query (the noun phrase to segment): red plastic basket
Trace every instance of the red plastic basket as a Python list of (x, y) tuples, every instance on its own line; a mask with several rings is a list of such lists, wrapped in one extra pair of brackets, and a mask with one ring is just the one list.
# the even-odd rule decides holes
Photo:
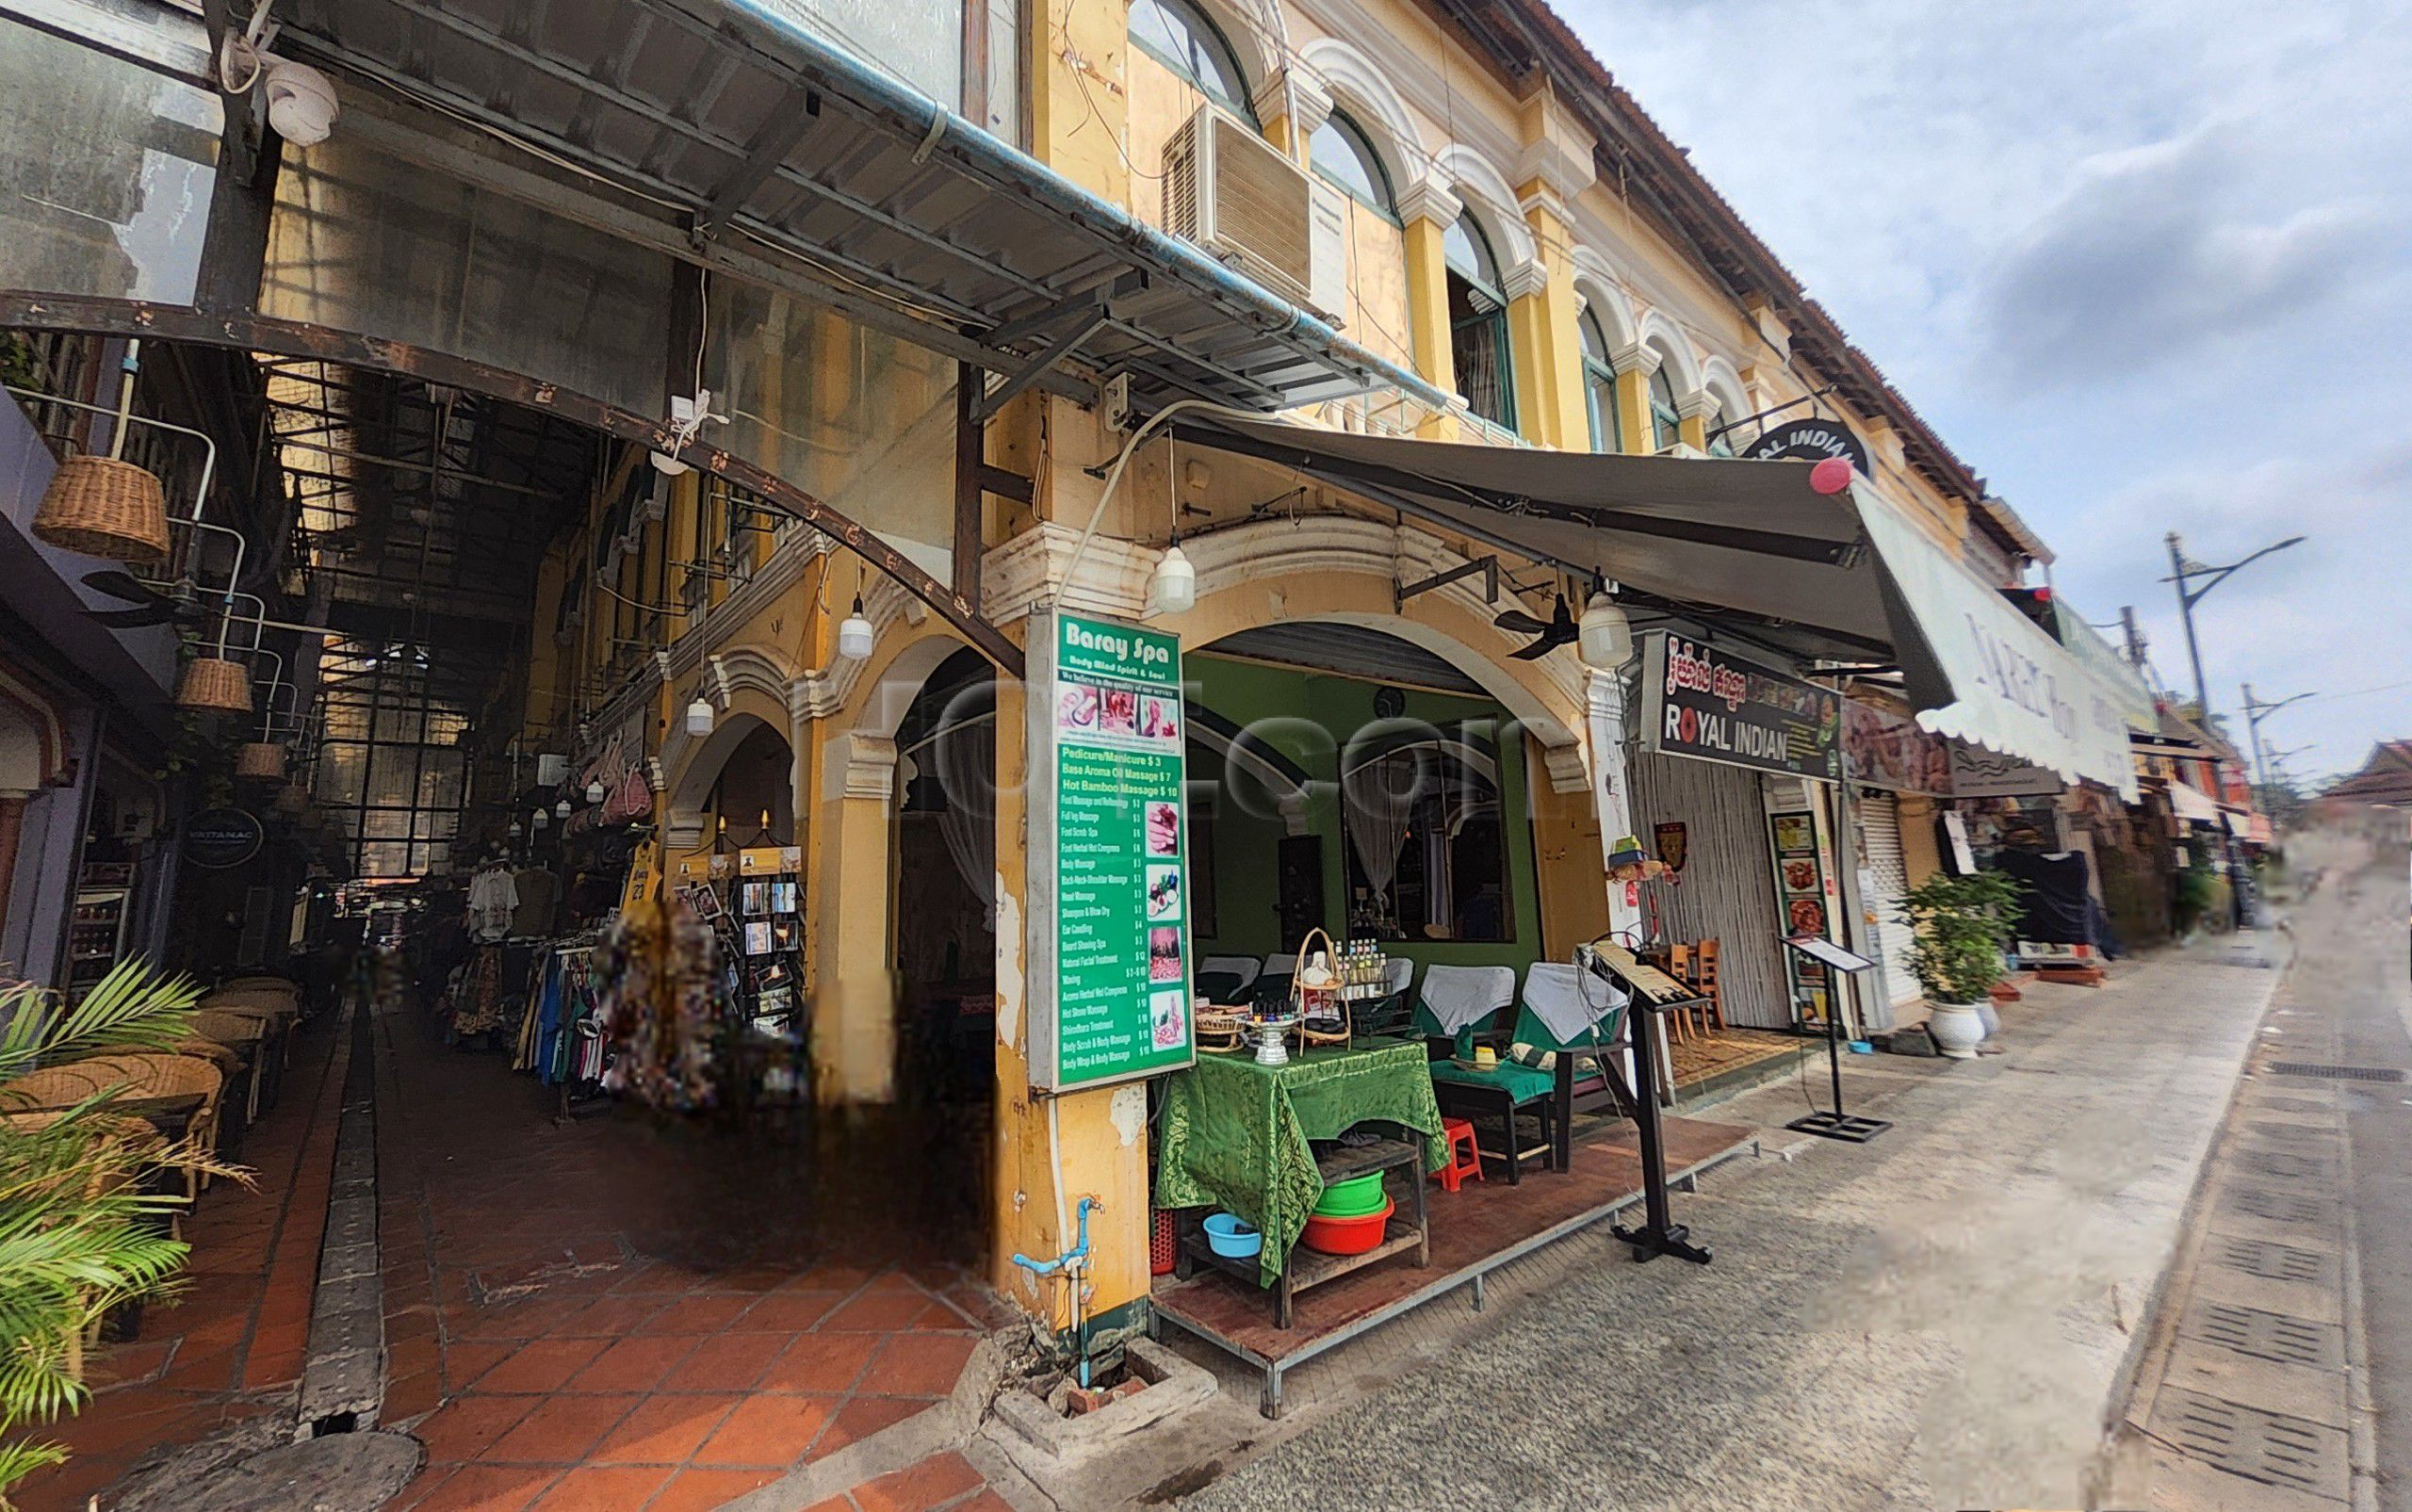
[(1176, 1269), (1178, 1240), (1176, 1214), (1167, 1209), (1154, 1211), (1150, 1242), (1150, 1274), (1157, 1276), (1170, 1274)]

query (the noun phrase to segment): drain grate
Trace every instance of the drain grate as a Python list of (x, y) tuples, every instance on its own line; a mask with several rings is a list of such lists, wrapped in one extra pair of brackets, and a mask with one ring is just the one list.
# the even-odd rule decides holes
[(2272, 1062), (2267, 1068), (2273, 1074), (2336, 1081), (2354, 1081), (2378, 1082), (2404, 1082), (2408, 1074), (2402, 1069), (2371, 1066), (2358, 1066), (2303, 1062)]
[(2236, 1161), (2239, 1167), (2253, 1174), (2287, 1180), (2310, 1180), (2334, 1175), (2334, 1164), (2331, 1160), (2281, 1150), (2246, 1149), (2238, 1153)]
[(2166, 1388), (2159, 1394), (2153, 1416), (2155, 1432), (2192, 1457), (2257, 1483), (2335, 1497), (2342, 1497), (2350, 1488), (2345, 1436), (2337, 1430), (2303, 1420), (2243, 1406), (2179, 1389)]
[(2241, 1212), (2274, 1223), (2312, 1224), (2323, 1222), (2330, 1216), (2330, 1204), (2322, 1199), (2252, 1188), (2239, 1188), (2229, 1193), (2229, 1199)]
[(2324, 1254), (2270, 1241), (2219, 1237), (2211, 1254), (2216, 1262), (2264, 1280), (2335, 1285), (2332, 1259)]
[(2225, 1304), (2206, 1304), (2188, 1309), (2180, 1331), (2192, 1338), (2252, 1358), (2277, 1363), (2337, 1370), (2344, 1368), (2339, 1329), (2285, 1314)]

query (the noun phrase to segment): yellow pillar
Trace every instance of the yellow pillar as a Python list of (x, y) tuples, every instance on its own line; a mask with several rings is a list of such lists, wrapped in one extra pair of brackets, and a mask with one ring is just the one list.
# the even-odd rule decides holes
[[(1410, 325), (1410, 355), (1418, 376), (1445, 392), (1455, 392), (1456, 382), (1448, 312), (1447, 271), (1442, 241), (1447, 228), (1455, 222), (1460, 207), (1453, 196), (1429, 185), (1418, 184), (1401, 196)], [(1447, 420), (1435, 415), (1421, 428), (1427, 434), (1451, 429)]]
[(810, 821), (817, 864), (813, 910), (816, 935), (812, 1051), (823, 1103), (883, 1102), (893, 1097), (895, 988), (890, 961), (893, 805), (897, 753), (893, 740), (857, 730), (826, 736), (822, 742), (817, 806)]
[(996, 692), (998, 804), (995, 823), (999, 896), (996, 969), (998, 990), (997, 1127), (990, 1283), (1000, 1293), (1061, 1331), (1071, 1325), (1068, 1283), (1058, 1277), (1040, 1278), (1012, 1261), (1015, 1254), (1052, 1260), (1075, 1243), (1079, 1200), (1085, 1195), (1098, 1202), (1087, 1222), (1092, 1259), (1083, 1283), (1082, 1316), (1107, 1329), (1134, 1321), (1128, 1310), (1149, 1291), (1149, 1174), (1147, 1165), (1147, 1099), (1141, 1081), (1048, 1097), (1031, 1087), (1025, 966), (1033, 931), (1054, 927), (1051, 917), (1036, 917), (1028, 905), (1024, 782), (1027, 774), (1026, 689), (1019, 682), (1000, 679)]
[(1682, 443), (1695, 449), (1704, 451), (1706, 447), (1705, 414), (1695, 412), (1680, 415), (1678, 422), (1678, 434)]
[(1534, 185), (1524, 189), (1526, 218), (1538, 246), (1538, 263), (1531, 268), (1511, 271), (1509, 294), (1512, 346), (1516, 362), (1518, 418), (1524, 438), (1542, 446), (1588, 450), (1590, 444), (1589, 412), (1583, 384), (1578, 310), (1571, 252), (1575, 237), (1556, 199)]
[(1655, 450), (1655, 432), (1649, 394), (1649, 379), (1655, 366), (1654, 362), (1627, 366), (1617, 371), (1614, 389), (1622, 449), (1629, 453), (1647, 454)]

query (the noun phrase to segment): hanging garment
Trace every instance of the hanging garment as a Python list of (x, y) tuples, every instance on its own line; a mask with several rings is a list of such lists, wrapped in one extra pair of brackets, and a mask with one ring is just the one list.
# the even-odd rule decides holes
[(452, 1027), (456, 1038), (485, 1032), (497, 1027), (502, 1019), (503, 951), (498, 944), (480, 947), (466, 967)]
[(548, 869), (530, 867), (518, 870), (512, 878), (515, 896), (509, 932), (515, 937), (534, 938), (550, 935), (555, 930), (554, 918), (561, 891), (557, 876)]
[(482, 869), (471, 878), (466, 900), (468, 926), (472, 935), (481, 941), (498, 940), (510, 935), (513, 918), (518, 903), (518, 894), (511, 871), (498, 866)]

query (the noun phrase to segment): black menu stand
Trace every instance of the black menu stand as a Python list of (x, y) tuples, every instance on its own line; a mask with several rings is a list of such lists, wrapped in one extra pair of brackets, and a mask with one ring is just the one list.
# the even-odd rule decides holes
[[(1708, 1248), (1689, 1242), (1687, 1227), (1671, 1221), (1658, 1100), (1655, 1027), (1645, 1019), (1635, 1023), (1630, 1036), (1635, 1059), (1635, 1085), (1631, 1090), (1643, 1169), (1644, 1222), (1639, 1227), (1615, 1224), (1610, 1229), (1615, 1238), (1632, 1248), (1635, 1260), (1644, 1263), (1663, 1254), (1704, 1265), (1713, 1260)], [(1630, 995), (1632, 1012), (1651, 1016), (1685, 1008), (1704, 1000), (1674, 980), (1640, 962), (1623, 948), (1603, 940), (1580, 951), (1581, 962), (1597, 977)]]
[[(1889, 1121), (1846, 1114), (1840, 1073), (1840, 1004), (1831, 992), (1825, 1012), (1833, 1110), (1813, 1113), (1788, 1122), (1787, 1129), (1849, 1143), (1866, 1144), (1894, 1126)], [(1817, 935), (1789, 936), (1785, 942), (1789, 948), (1849, 976), (1868, 970), (1876, 964)]]

